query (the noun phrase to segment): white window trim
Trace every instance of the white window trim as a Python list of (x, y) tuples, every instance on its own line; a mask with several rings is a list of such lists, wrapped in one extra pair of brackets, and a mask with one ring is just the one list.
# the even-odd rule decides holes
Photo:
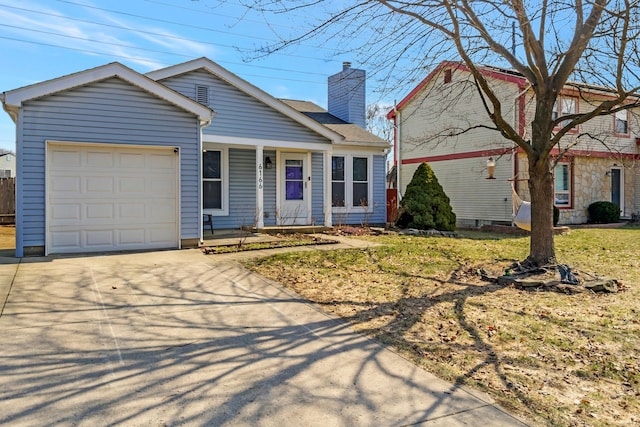
[[(209, 144), (203, 144), (203, 151), (221, 151), (221, 176), (222, 184), (221, 188), (222, 194), (222, 209), (202, 209), (202, 214), (209, 214), (213, 216), (229, 216), (229, 162), (228, 147), (220, 146)], [(202, 188), (205, 179), (202, 175), (202, 166), (199, 174)], [(204, 198), (202, 201), (204, 207)]]
[[(554, 120), (567, 114), (575, 114), (579, 113), (579, 98), (569, 95), (559, 95), (556, 100), (552, 108), (553, 114), (555, 114)], [(567, 125), (570, 120), (568, 119), (557, 124), (555, 128), (557, 130), (562, 128)], [(579, 131), (579, 125), (567, 131), (570, 133), (575, 133)], [(573, 106), (572, 111), (568, 112), (564, 111), (569, 103)]]
[[(561, 166), (567, 166), (568, 170), (568, 189), (559, 191), (555, 189), (555, 176), (556, 170), (554, 170), (554, 204), (557, 208), (562, 209), (569, 209), (573, 208), (572, 180), (573, 178), (572, 164), (569, 162), (558, 162), (555, 168), (556, 169)], [(568, 194), (568, 204), (564, 205), (560, 205), (556, 204), (556, 194)]]
[[(613, 127), (614, 135), (621, 136), (625, 137), (630, 135), (629, 118), (629, 110), (622, 110), (615, 113), (614, 116)], [(626, 132), (618, 132), (617, 125), (618, 121), (626, 123)], [(620, 117), (624, 114), (624, 118)]]
[[(609, 170), (620, 170), (620, 216), (623, 217), (625, 216), (625, 169), (620, 166), (612, 166)], [(609, 195), (609, 200), (613, 203), (611, 191), (611, 186), (610, 184)]]
[[(345, 207), (332, 207), (332, 213), (372, 213), (374, 204), (373, 199), (373, 154), (365, 153), (360, 154), (356, 153), (346, 153), (335, 152), (331, 153), (332, 157), (345, 157)], [(367, 158), (367, 164), (368, 206), (353, 206), (353, 158)], [(333, 183), (332, 178), (329, 182)]]

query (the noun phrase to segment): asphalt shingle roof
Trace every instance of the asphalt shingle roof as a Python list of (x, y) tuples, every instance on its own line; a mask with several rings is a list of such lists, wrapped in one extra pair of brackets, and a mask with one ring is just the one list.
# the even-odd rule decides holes
[(349, 145), (368, 146), (385, 148), (390, 147), (390, 143), (357, 125), (345, 121), (331, 114), (313, 102), (296, 100), (281, 99), (279, 100), (326, 127), (341, 135), (346, 139), (342, 144)]

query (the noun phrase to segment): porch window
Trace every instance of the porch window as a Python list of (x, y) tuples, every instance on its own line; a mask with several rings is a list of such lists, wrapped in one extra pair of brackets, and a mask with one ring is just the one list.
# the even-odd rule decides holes
[(345, 156), (332, 156), (332, 207), (345, 207)]
[(206, 150), (203, 154), (203, 170), (202, 174), (203, 178), (203, 205), (204, 209), (215, 209), (219, 210), (223, 208), (222, 181), (222, 152), (219, 150)]
[(336, 212), (356, 212), (363, 211), (367, 212), (371, 210), (371, 174), (372, 156), (362, 155), (343, 155), (341, 156), (332, 156), (332, 206)]
[(628, 118), (628, 110), (622, 110), (615, 113), (614, 123), (615, 129), (615, 133), (619, 135), (629, 135)]
[(555, 186), (555, 191), (554, 200), (557, 207), (571, 207), (571, 171), (569, 163), (559, 163), (555, 168), (554, 174)]
[(369, 205), (368, 186), (369, 188), (368, 177), (368, 157), (353, 157), (353, 206), (365, 207)]

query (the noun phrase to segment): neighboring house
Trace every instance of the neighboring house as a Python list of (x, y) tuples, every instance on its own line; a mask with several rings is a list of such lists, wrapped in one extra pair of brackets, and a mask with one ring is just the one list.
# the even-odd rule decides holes
[[(390, 146), (369, 134), (357, 132), (349, 123), (322, 123), (273, 97), (204, 57), (143, 75), (117, 62), (0, 94), (4, 107), (17, 125), (16, 255), (190, 247), (198, 246), (203, 234), (203, 214), (213, 215), (214, 229), (248, 226), (291, 225), (333, 225), (338, 218), (347, 223), (384, 223), (385, 154)], [(336, 77), (341, 90), (364, 88), (364, 73), (346, 66)], [(364, 104), (364, 89), (355, 96), (344, 96), (347, 111), (355, 100)], [(355, 70), (362, 79), (347, 79)], [(357, 84), (345, 88), (344, 81)]]
[(8, 178), (15, 177), (16, 163), (16, 157), (14, 153), (8, 152), (0, 153), (0, 178)]
[[(401, 195), (421, 162), (428, 162), (449, 197), (460, 226), (480, 226), (484, 224), (509, 224), (512, 219), (512, 195), (510, 179), (517, 177), (517, 192), (523, 200), (530, 200), (527, 187), (528, 165), (525, 153), (494, 130), (483, 104), (468, 67), (456, 62), (442, 62), (387, 115), (395, 124), (395, 161), (398, 166), (398, 186)], [(587, 207), (593, 202), (602, 200), (611, 201), (621, 207), (622, 218), (629, 218), (640, 211), (640, 168), (638, 164), (640, 125), (637, 113), (624, 111), (615, 115), (598, 117), (568, 133), (561, 142), (560, 149), (570, 148), (555, 167), (555, 204), (560, 210), (560, 224), (574, 224), (587, 222)], [(534, 110), (534, 94), (525, 78), (514, 71), (491, 67), (481, 68), (501, 102), (503, 117), (523, 136), (531, 135), (530, 126)], [(610, 89), (571, 82), (559, 96), (555, 114), (588, 111), (590, 102), (612, 97)], [(495, 162), (495, 179), (488, 179), (488, 163)], [(559, 152), (557, 146), (552, 153), (556, 158)]]

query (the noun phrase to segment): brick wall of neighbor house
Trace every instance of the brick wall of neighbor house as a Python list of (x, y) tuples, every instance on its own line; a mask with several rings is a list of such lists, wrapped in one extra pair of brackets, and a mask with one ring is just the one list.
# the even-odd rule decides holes
[[(574, 157), (572, 165), (573, 190), (572, 197), (572, 209), (560, 209), (560, 216), (559, 225), (582, 224), (588, 222), (588, 206), (597, 201), (611, 201), (611, 179), (607, 174), (614, 164), (624, 168), (624, 217), (630, 217), (632, 213), (638, 211), (636, 188), (636, 172), (637, 166), (633, 160), (626, 160), (622, 161), (618, 159), (590, 157)], [(520, 197), (524, 200), (531, 200), (526, 181), (520, 181), (517, 186)], [(519, 167), (520, 177), (528, 177), (528, 166), (525, 155), (519, 154), (520, 163)]]

